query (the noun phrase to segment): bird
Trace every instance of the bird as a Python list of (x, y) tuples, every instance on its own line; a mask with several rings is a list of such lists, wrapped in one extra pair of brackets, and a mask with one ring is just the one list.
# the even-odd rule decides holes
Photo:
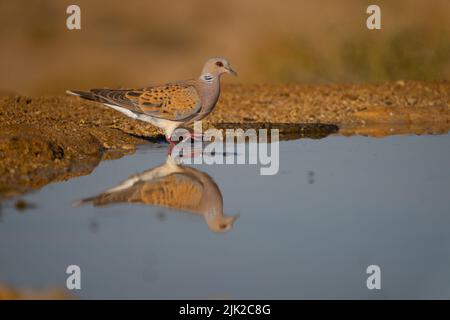
[(207, 60), (198, 78), (172, 82), (165, 84), (146, 87), (138, 89), (89, 89), (91, 91), (69, 90), (65, 92), (79, 97), (101, 103), (126, 115), (131, 118), (147, 122), (163, 130), (166, 139), (171, 145), (175, 143), (172, 139), (172, 135), (176, 129), (202, 119), (209, 115), (215, 107), (220, 95), (220, 79), (222, 75), (227, 73), (237, 76), (227, 59), (219, 57), (215, 57)]
[(175, 209), (190, 213), (203, 215), (205, 221), (208, 227), (212, 232), (219, 233), (223, 233), (232, 229), (234, 223), (240, 215), (225, 215), (223, 212), (223, 198), (220, 189), (211, 177), (207, 174), (201, 171), (188, 166), (178, 164), (172, 156), (168, 155), (164, 164), (147, 170), (141, 173), (131, 176), (120, 184), (101, 193), (95, 196), (86, 198), (75, 202), (72, 206), (77, 207), (81, 205), (91, 203), (95, 206), (101, 206), (113, 204), (128, 203), (150, 205)]

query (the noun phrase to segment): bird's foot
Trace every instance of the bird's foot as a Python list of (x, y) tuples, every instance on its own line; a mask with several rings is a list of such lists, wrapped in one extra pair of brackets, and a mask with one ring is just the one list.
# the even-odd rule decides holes
[(176, 144), (171, 141), (170, 142), (169, 140), (170, 144), (167, 150), (167, 156), (171, 155), (173, 150), (176, 145)]
[(178, 148), (180, 148), (178, 145), (173, 143), (174, 144), (170, 144), (167, 150), (167, 156), (174, 156), (174, 152), (176, 151), (175, 155), (177, 155), (181, 157), (182, 158), (194, 158), (198, 156), (202, 155), (202, 150), (197, 150), (189, 148), (188, 147), (189, 151), (187, 152), (186, 153), (186, 149), (181, 148), (180, 151)]
[(193, 159), (194, 158), (202, 155), (202, 151), (197, 150), (193, 149), (195, 150), (192, 150), (186, 153), (185, 155), (184, 151), (181, 156), (183, 157), (181, 158), (189, 158)]
[(172, 148), (176, 145), (175, 141), (172, 140), (171, 137), (166, 137), (167, 142), (169, 142), (169, 143)]

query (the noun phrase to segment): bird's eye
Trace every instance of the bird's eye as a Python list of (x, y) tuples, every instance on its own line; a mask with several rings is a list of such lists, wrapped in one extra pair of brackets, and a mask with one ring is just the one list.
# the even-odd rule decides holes
[(217, 61), (216, 64), (217, 66), (222, 67), (223, 67), (223, 63), (221, 61)]

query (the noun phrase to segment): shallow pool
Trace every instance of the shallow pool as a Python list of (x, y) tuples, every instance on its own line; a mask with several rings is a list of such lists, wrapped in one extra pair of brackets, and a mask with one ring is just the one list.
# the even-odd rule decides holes
[[(165, 188), (188, 182), (186, 189), (200, 199), (198, 179), (205, 179), (212, 183), (202, 201), (216, 197), (214, 203), (205, 204), (215, 208), (215, 214), (233, 219), (210, 222), (188, 199), (182, 199), (174, 193), (177, 210), (141, 203), (122, 203), (124, 199), (137, 202), (138, 195), (129, 193), (117, 198), (108, 206), (94, 206), (90, 203), (77, 207), (71, 206), (78, 200), (96, 195), (123, 182), (132, 176), (166, 164), (166, 149), (160, 145), (143, 146), (133, 155), (116, 160), (102, 162), (92, 174), (47, 186), (40, 190), (21, 197), (31, 208), (20, 212), (14, 206), (15, 199), (2, 203), (0, 227), (0, 282), (19, 288), (66, 287), (67, 265), (78, 265), (81, 270), (81, 290), (70, 291), (78, 298), (208, 299), (213, 298), (257, 299), (346, 298), (450, 298), (450, 136), (393, 136), (380, 139), (373, 138), (332, 136), (319, 140), (304, 139), (280, 142), (280, 172), (273, 176), (261, 176), (258, 165), (193, 165), (190, 173), (195, 183), (184, 177), (165, 184)], [(381, 290), (368, 290), (366, 268), (375, 264), (381, 269)], [(159, 199), (157, 203), (166, 204), (171, 199)], [(223, 216), (220, 210), (223, 197)], [(147, 194), (158, 192), (152, 188)]]

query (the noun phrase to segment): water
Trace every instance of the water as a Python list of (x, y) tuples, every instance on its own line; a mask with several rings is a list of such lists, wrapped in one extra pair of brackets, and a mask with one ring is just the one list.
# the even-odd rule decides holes
[[(116, 160), (102, 162), (91, 175), (47, 186), (21, 198), (36, 207), (22, 212), (15, 210), (12, 201), (3, 204), (0, 226), (0, 282), (21, 288), (65, 287), (67, 265), (79, 265), (82, 273), (82, 289), (71, 293), (80, 298), (143, 298), (147, 299), (272, 298), (300, 299), (305, 298), (450, 298), (450, 147), (450, 135), (437, 136), (394, 136), (381, 139), (332, 136), (319, 140), (304, 139), (280, 143), (280, 173), (274, 176), (261, 176), (257, 165), (200, 165), (192, 166), (201, 177), (212, 177), (223, 196), (223, 209), (226, 215), (240, 215), (227, 232), (213, 232), (202, 215), (142, 204), (117, 204), (104, 207), (95, 207), (89, 204), (75, 208), (71, 206), (74, 201), (97, 194), (120, 183), (132, 175), (165, 164), (165, 149), (146, 146), (133, 155)], [(366, 267), (377, 264), (381, 269), (381, 290), (368, 290), (366, 286)]]

